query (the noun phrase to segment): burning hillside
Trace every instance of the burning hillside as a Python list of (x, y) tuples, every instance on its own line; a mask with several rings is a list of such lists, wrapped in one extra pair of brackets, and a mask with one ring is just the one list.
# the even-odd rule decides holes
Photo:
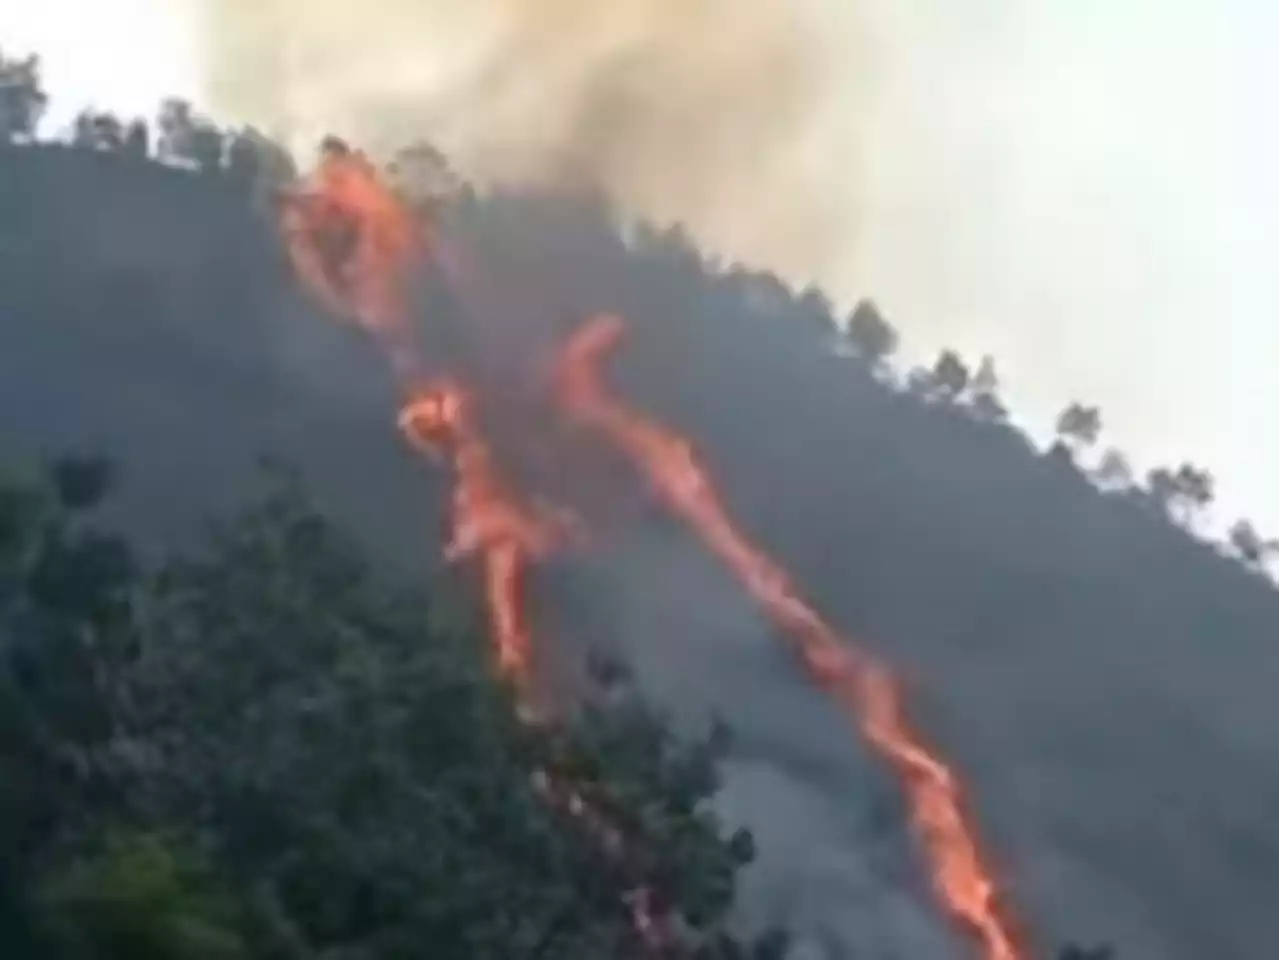
[(856, 182), (857, 136), (864, 121), (857, 95), (863, 83), (842, 83), (862, 46), (861, 11), (830, 4), (718, 0), (476, 0), (461, 8), (455, 3), (385, 0), (355, 5), (319, 0), (266, 0), (253, 4), (201, 0), (209, 92), (219, 110), (284, 136), (301, 153), (330, 131), (340, 133), (378, 157), (402, 147), (405, 130), (426, 131), (477, 181), (596, 191), (627, 211), (663, 222), (691, 223), (711, 245), (753, 262), (779, 263), (805, 276), (842, 252), (850, 239), (846, 197), (832, 203), (832, 184)]
[[(831, 305), (759, 273), (710, 266), (680, 232), (622, 231), (594, 201), (524, 193), (461, 194), (425, 220), (408, 212), (359, 158), (325, 167), (284, 206), (282, 224), (263, 224), (231, 177), (53, 146), (0, 151), (7, 217), (0, 223), (0, 427), (16, 453), (105, 449), (123, 461), (122, 522), (167, 545), (250, 494), (254, 456), (267, 452), (301, 467), (328, 512), (419, 578), (443, 558), (490, 597), (489, 660), (531, 702), (522, 731), (552, 729), (574, 702), (570, 660), (597, 643), (632, 665), (643, 689), (683, 724), (724, 716), (736, 734), (714, 810), (755, 833), (759, 857), (741, 879), (740, 916), (796, 931), (796, 957), (991, 955), (1006, 938), (1026, 957), (1073, 937), (1115, 941), (1123, 958), (1250, 958), (1270, 934), (1268, 849), (1274, 848), (1272, 698), (1275, 596), (1270, 584), (1188, 537), (1138, 489), (1104, 496), (1089, 483), (1086, 465), (1038, 454), (1014, 428), (961, 397), (913, 394), (864, 357), (834, 355)], [(548, 766), (531, 804), (561, 812), (580, 846), (599, 849), (619, 867), (603, 907), (627, 943), (680, 928), (632, 830), (573, 773)]]
[[(404, 399), (399, 424), (412, 445), (447, 462), (454, 476), (453, 534), (445, 556), (452, 561), (475, 558), (482, 568), (497, 669), (516, 684), (531, 720), (539, 714), (532, 706), (536, 678), (523, 588), (526, 572), (561, 539), (554, 520), (500, 474), (499, 456), (485, 438), (476, 408), (486, 399), (472, 393), (465, 370), (430, 374), (415, 347), (415, 309), (410, 293), (414, 276), (436, 259), (435, 278), (447, 284), (455, 253), (440, 257), (445, 241), (429, 223), (416, 222), (367, 159), (332, 138), (326, 141), (309, 189), (286, 197), (281, 224), (296, 270), (324, 303), (362, 326), (385, 349)], [(903, 715), (898, 682), (889, 670), (849, 643), (807, 606), (787, 574), (737, 530), (687, 440), (629, 409), (605, 387), (599, 369), (624, 336), (625, 322), (615, 315), (589, 317), (562, 347), (555, 376), (555, 403), (563, 416), (617, 448), (632, 463), (662, 501), (725, 563), (780, 631), (793, 641), (798, 660), (814, 681), (848, 709), (858, 729), (899, 776), (940, 905), (973, 937), (984, 960), (1016, 960), (1021, 954), (998, 900), (997, 883), (963, 807), (957, 775), (914, 734)], [(648, 906), (652, 896), (644, 887), (637, 892), (636, 930), (659, 952), (671, 939)], [(552, 782), (549, 796), (572, 796), (571, 808), (586, 820), (593, 819), (571, 783)], [(451, 321), (465, 322), (466, 304), (461, 302)]]

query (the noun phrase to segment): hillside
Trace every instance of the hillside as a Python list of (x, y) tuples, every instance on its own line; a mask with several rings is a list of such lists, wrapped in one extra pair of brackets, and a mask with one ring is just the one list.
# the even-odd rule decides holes
[[(1200, 543), (1136, 496), (1102, 495), (1064, 455), (1040, 455), (1012, 428), (954, 403), (897, 388), (862, 359), (831, 351), (837, 330), (820, 296), (796, 297), (768, 277), (712, 271), (678, 235), (639, 231), (624, 244), (596, 206), (553, 198), (467, 197), (446, 213), (447, 229), (483, 272), (484, 322), (466, 332), (468, 350), (501, 382), (510, 356), (540, 356), (586, 311), (616, 308), (632, 323), (617, 375), (629, 399), (691, 435), (718, 479), (734, 514), (786, 564), (822, 612), (906, 674), (917, 721), (961, 770), (1015, 906), (1042, 946), (1077, 936), (1120, 944), (1125, 958), (1252, 958), (1271, 942), (1276, 741), (1271, 731), (1277, 599), (1274, 584)], [(269, 453), (299, 466), (322, 504), (394, 562), (421, 571), (437, 565), (444, 483), (400, 447), (390, 386), (363, 341), (319, 313), (292, 284), (271, 230), (232, 182), (105, 153), (47, 147), (0, 149), (0, 444), (13, 456), (68, 450), (110, 451), (125, 473), (116, 521), (158, 545), (183, 541), (206, 516), (236, 503), (252, 485), (254, 458)], [(761, 853), (744, 892), (751, 910), (845, 956), (943, 956), (952, 948), (913, 863), (896, 789), (834, 711), (801, 682), (746, 598), (683, 532), (636, 509), (619, 543), (543, 573), (544, 620), (625, 655), (647, 692), (685, 717), (717, 708), (737, 733), (721, 807), (752, 825)]]
[[(0, 275), (5, 439), (11, 455), (79, 450), (117, 450), (128, 481), (120, 489), (123, 507), (145, 535), (164, 538), (190, 532), (208, 510), (240, 503), (247, 472), (259, 456), (274, 453), (305, 468), (316, 462), (321, 497), (333, 488), (347, 509), (359, 511), (358, 526), (379, 540), (413, 550), (415, 563), (430, 553), (405, 527), (432, 527), (432, 498), (419, 496), (424, 479), (398, 451), (376, 356), (362, 351), (358, 338), (318, 319), (289, 281), (274, 240), (252, 215), (243, 193), (224, 183), (120, 156), (54, 148), (0, 152)], [(385, 497), (407, 505), (399, 519), (371, 506)], [(364, 470), (364, 459), (390, 466)], [(189, 397), (183, 385), (201, 385)]]

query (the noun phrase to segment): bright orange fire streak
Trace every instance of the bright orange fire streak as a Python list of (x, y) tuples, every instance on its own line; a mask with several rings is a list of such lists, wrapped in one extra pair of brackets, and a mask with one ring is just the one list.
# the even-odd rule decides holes
[[(554, 546), (556, 530), (523, 505), (501, 482), (494, 458), (475, 421), (472, 399), (462, 384), (450, 379), (422, 382), (413, 345), (406, 291), (407, 273), (436, 245), (362, 157), (344, 150), (326, 150), (311, 191), (287, 201), (281, 219), (294, 267), (317, 295), (341, 315), (354, 317), (387, 351), (407, 396), (398, 424), (414, 446), (449, 460), (454, 468), (453, 535), (445, 556), (451, 560), (480, 555), (499, 669), (526, 694), (531, 676), (531, 642), (520, 592), (526, 566)], [(906, 785), (915, 824), (932, 861), (934, 884), (949, 910), (978, 934), (989, 960), (1014, 960), (1019, 955), (995, 908), (995, 886), (961, 810), (958, 785), (950, 769), (930, 754), (904, 722), (895, 681), (886, 668), (853, 649), (800, 600), (785, 573), (735, 531), (686, 440), (621, 406), (600, 384), (598, 365), (619, 342), (625, 329), (619, 317), (603, 316), (585, 328), (568, 344), (560, 371), (561, 400), (577, 419), (604, 432), (642, 468), (670, 507), (694, 527), (794, 641), (810, 673), (854, 713), (868, 739), (898, 770)], [(592, 812), (573, 788), (548, 781), (547, 797), (590, 826)], [(650, 945), (660, 945), (643, 888), (632, 910), (639, 930)], [(614, 846), (606, 832), (600, 835), (606, 850)]]
[(398, 377), (412, 376), (417, 358), (413, 346), (407, 290), (410, 271), (440, 248), (424, 223), (417, 219), (383, 182), (374, 166), (362, 155), (342, 147), (326, 146), (307, 187), (286, 197), (280, 222), (294, 270), (335, 315), (353, 320), (373, 336), (389, 356)]
[[(519, 709), (527, 720), (538, 719), (531, 702), (532, 645), (523, 602), (522, 582), (529, 563), (544, 556), (575, 523), (561, 512), (550, 522), (527, 507), (503, 484), (491, 450), (479, 428), (470, 394), (460, 382), (442, 377), (423, 383), (412, 336), (410, 304), (406, 295), (408, 273), (430, 252), (447, 273), (457, 272), (443, 247), (431, 239), (363, 157), (340, 147), (327, 147), (310, 190), (285, 199), (281, 224), (294, 270), (323, 302), (340, 316), (352, 317), (385, 348), (407, 397), (397, 421), (406, 438), (425, 454), (448, 458), (455, 472), (451, 541), (444, 554), (449, 562), (479, 555), (483, 565), (486, 602), (499, 671), (513, 682), (520, 697)], [(587, 802), (578, 789), (539, 770), (534, 785), (550, 805), (572, 815), (611, 858), (626, 858), (623, 836)], [(665, 915), (655, 909), (653, 890), (640, 885), (624, 900), (637, 933), (651, 952), (665, 951), (673, 936)]]
[(367, 159), (340, 146), (326, 146), (308, 188), (287, 198), (282, 211), (282, 227), (293, 267), (314, 293), (341, 316), (352, 318), (386, 350), (406, 397), (399, 419), (400, 428), (417, 448), (449, 459), (456, 477), (452, 516), (452, 539), (445, 556), (449, 561), (479, 554), (483, 566), (486, 598), (499, 669), (523, 689), (531, 673), (531, 644), (520, 593), (527, 561), (543, 554), (550, 544), (550, 528), (515, 498), (501, 481), (494, 458), (477, 425), (470, 396), (461, 383), (442, 378), (424, 383), (414, 347), (407, 290), (410, 272), (440, 247), (390, 189)]
[(617, 316), (601, 313), (570, 338), (561, 355), (557, 384), (561, 404), (576, 421), (601, 433), (625, 453), (673, 512), (689, 523), (709, 548), (727, 564), (765, 611), (792, 641), (810, 675), (850, 711), (870, 743), (899, 772), (916, 830), (928, 856), (934, 887), (946, 909), (978, 937), (986, 960), (1016, 960), (1021, 954), (999, 911), (992, 872), (985, 863), (973, 829), (963, 813), (959, 785), (953, 772), (927, 749), (903, 718), (897, 683), (888, 668), (852, 646), (802, 601), (785, 571), (737, 531), (689, 442), (673, 431), (632, 411), (603, 385), (599, 368), (625, 336), (625, 323)]
[(445, 453), (454, 465), (453, 536), (444, 553), (449, 562), (479, 554), (483, 562), (486, 595), (499, 669), (525, 690), (530, 679), (532, 650), (529, 630), (524, 618), (521, 585), (527, 563), (544, 555), (553, 546), (553, 530), (508, 494), (500, 482), (490, 449), (474, 425), (468, 394), (456, 383), (441, 380), (409, 400), (402, 409), (398, 423), (411, 443), (432, 454)]

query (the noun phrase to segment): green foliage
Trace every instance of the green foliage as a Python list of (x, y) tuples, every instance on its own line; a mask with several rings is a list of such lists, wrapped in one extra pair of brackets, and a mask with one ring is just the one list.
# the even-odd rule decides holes
[(117, 676), (131, 618), (131, 597), (135, 572), (132, 556), (123, 541), (88, 528), (83, 516), (105, 489), (105, 473), (87, 463), (67, 460), (53, 464), (47, 484), (0, 483), (0, 710), (5, 749), (0, 754), (0, 776), (9, 787), (4, 821), (0, 826), (0, 854), (10, 863), (24, 861), (25, 848), (85, 792), (94, 788), (93, 753), (110, 738), (112, 727), (108, 688)]
[(152, 833), (112, 833), (91, 854), (75, 859), (45, 881), (39, 895), (40, 909), (48, 918), (50, 944), (62, 957), (101, 960), (240, 960), (251, 955), (238, 929), (241, 921), (233, 898), (223, 889), (208, 862), (175, 838)]
[(724, 737), (681, 742), (616, 673), (599, 695), (553, 726), (532, 726), (518, 719), (509, 691), (491, 682), (480, 637), (445, 625), (473, 602), (468, 584), (441, 585), (437, 600), (379, 581), (349, 540), (323, 520), (293, 477), (278, 472), (266, 497), (212, 533), (207, 549), (144, 577), (123, 542), (90, 529), (83, 517), (104, 495), (112, 473), (101, 461), (69, 460), (52, 465), (43, 484), (0, 487), (6, 640), (0, 707), (8, 715), (5, 781), (15, 786), (0, 826), (38, 902), (30, 907), (59, 957), (345, 957), (456, 956), (628, 957), (639, 950), (626, 902), (638, 888), (656, 890), (688, 931), (690, 952), (741, 946), (724, 930), (737, 870), (753, 853), (748, 834), (725, 837), (705, 802), (718, 786), (715, 765)]
[[(241, 902), (242, 935), (256, 956), (379, 956), (418, 952), (429, 941), (433, 954), (621, 955), (632, 947), (619, 896), (631, 884), (653, 880), (693, 923), (708, 928), (699, 948), (708, 956), (739, 956), (743, 949), (719, 928), (736, 868), (750, 851), (749, 837), (722, 838), (703, 801), (714, 788), (714, 745), (678, 743), (630, 692), (587, 704), (568, 726), (539, 733), (513, 721), (507, 696), (488, 682), (477, 632), (443, 627), (445, 603), (468, 607), (465, 584), (437, 585), (430, 600), (378, 583), (347, 544), (294, 493), (279, 493), (220, 532), (210, 550), (141, 579), (127, 548), (83, 523), (107, 479), (74, 469), (39, 486), (0, 486), (0, 857), (21, 882), (104, 859), (103, 824), (140, 822), (142, 837), (200, 837), (208, 866)], [(654, 296), (671, 297), (672, 315), (681, 316), (680, 290), (738, 324), (751, 311), (771, 322), (752, 332), (789, 344), (798, 304), (824, 338), (830, 305), (792, 292), (770, 275), (720, 278), (726, 291), (714, 301), (696, 247), (674, 232), (650, 242)], [(539, 765), (571, 776), (583, 795), (627, 830), (629, 855), (622, 864), (603, 856), (562, 810), (548, 809), (528, 775)], [(971, 377), (958, 354), (919, 378), (925, 399), (968, 397), (976, 418), (995, 422), (1005, 416), (984, 363)], [(185, 109), (160, 124), (161, 152), (211, 170), (221, 163), (222, 135)], [(229, 176), (257, 184), (291, 176), (288, 155), (248, 131), (226, 148)], [(1181, 469), (1155, 475), (1150, 501), (1175, 520), (1212, 498), (1212, 477)], [(881, 372), (898, 336), (869, 301), (849, 318), (850, 350)], [(1231, 538), (1238, 557), (1255, 564), (1275, 547), (1251, 529)], [(1072, 448), (1093, 445), (1102, 424), (1096, 407), (1075, 406), (1089, 415), (1067, 432)], [(8, 885), (0, 894), (0, 926), (27, 906)], [(873, 419), (890, 403), (914, 418), (920, 405), (867, 394)], [(1026, 466), (1008, 458), (986, 476), (1022, 482)], [(1097, 480), (1129, 488), (1118, 461), (1099, 465)], [(147, 154), (146, 127), (132, 134), (138, 154)], [(938, 433), (940, 456), (963, 460)], [(471, 216), (497, 216), (470, 197)]]
[(100, 760), (113, 732), (110, 689), (121, 665), (121, 641), (128, 635), (135, 564), (124, 542), (93, 530), (85, 517), (106, 490), (109, 474), (100, 462), (67, 459), (51, 464), (44, 482), (0, 481), (0, 783), (0, 860), (8, 870), (6, 894), (0, 895), (0, 947), (7, 943), (34, 952), (34, 926), (25, 895), (59, 839), (91, 817), (107, 791)]
[[(487, 680), (481, 641), (439, 630), (421, 597), (381, 589), (355, 554), (289, 484), (219, 533), (208, 556), (169, 568), (145, 630), (136, 694), (142, 737), (161, 748), (165, 772), (154, 801), (173, 819), (208, 810), (192, 827), (221, 832), (230, 867), (282, 904), (293, 937), (321, 949), (393, 951), (396, 945), (427, 941), (462, 955), (520, 955), (554, 931), (560, 952), (625, 951), (632, 938), (621, 900), (636, 883), (661, 883), (683, 910), (708, 923), (724, 915), (731, 892), (728, 846), (718, 841), (715, 822), (694, 808), (693, 785), (679, 779), (686, 756), (662, 751), (668, 739), (652, 716), (631, 705), (611, 724), (611, 710), (543, 736), (516, 721), (509, 698)], [(544, 802), (531, 775), (536, 767), (548, 767), (594, 799), (629, 833), (641, 855), (615, 865), (577, 825)]]

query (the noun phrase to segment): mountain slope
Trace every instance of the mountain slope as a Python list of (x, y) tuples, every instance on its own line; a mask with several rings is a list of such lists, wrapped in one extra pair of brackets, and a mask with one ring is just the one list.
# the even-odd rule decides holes
[[(789, 566), (822, 612), (905, 672), (920, 725), (968, 777), (978, 817), (1027, 924), (1046, 945), (1074, 935), (1115, 941), (1129, 958), (1255, 957), (1270, 942), (1276, 743), (1270, 727), (1276, 610), (1275, 588), (1132, 504), (1100, 496), (1070, 465), (1035, 455), (1015, 432), (885, 387), (859, 361), (830, 353), (831, 323), (813, 299), (795, 298), (765, 278), (713, 274), (675, 237), (640, 233), (626, 246), (591, 204), (499, 196), (462, 201), (448, 228), (478, 271), (467, 338), (500, 380), (514, 359), (543, 355), (588, 309), (618, 308), (634, 325), (617, 377), (630, 399), (694, 437), (741, 521)], [(270, 231), (230, 183), (103, 154), (44, 148), (0, 151), (0, 439), (11, 454), (89, 447), (120, 455), (126, 475), (120, 520), (165, 544), (239, 498), (263, 452), (298, 463), (325, 505), (402, 563), (435, 564), (442, 485), (398, 446), (390, 386), (360, 340), (306, 303), (287, 278)], [(541, 576), (542, 617), (572, 644), (579, 637), (625, 652), (652, 693), (684, 715), (718, 707), (739, 733), (724, 806), (756, 827), (763, 853), (753, 881), (756, 898), (813, 943), (880, 956), (944, 955), (951, 948), (912, 858), (895, 788), (827, 704), (805, 687), (745, 597), (686, 536), (666, 523), (635, 524), (614, 548), (557, 564)]]

